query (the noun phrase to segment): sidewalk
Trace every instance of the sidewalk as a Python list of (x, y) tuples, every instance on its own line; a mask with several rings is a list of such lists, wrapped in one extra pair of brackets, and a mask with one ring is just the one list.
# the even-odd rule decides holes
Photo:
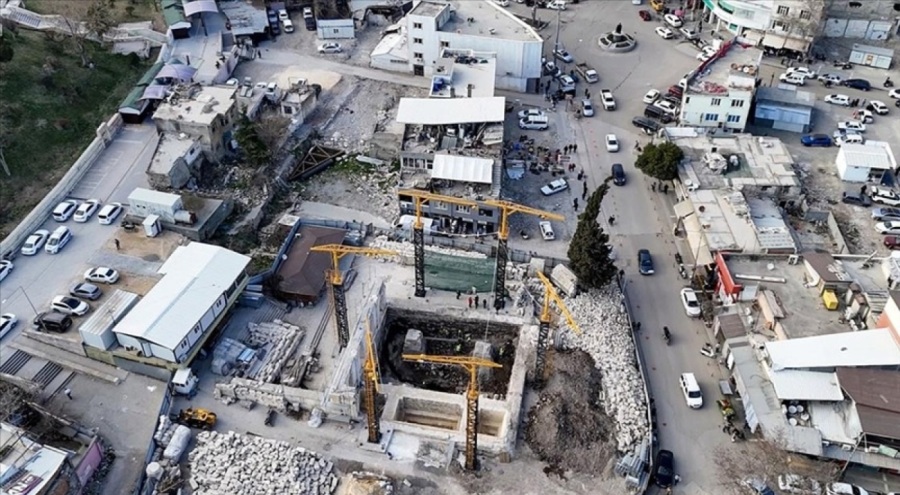
[(115, 384), (122, 382), (130, 374), (128, 372), (83, 356), (80, 356), (45, 343), (40, 342), (23, 335), (8, 346), (11, 348), (18, 349), (31, 355), (51, 361), (78, 372)]

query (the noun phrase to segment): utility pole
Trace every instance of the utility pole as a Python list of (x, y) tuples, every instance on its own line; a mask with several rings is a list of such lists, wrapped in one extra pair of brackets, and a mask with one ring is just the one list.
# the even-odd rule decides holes
[(551, 59), (555, 58), (555, 53), (559, 50), (559, 46), (560, 26), (561, 10), (557, 7), (557, 25), (555, 39), (554, 49), (554, 53)]

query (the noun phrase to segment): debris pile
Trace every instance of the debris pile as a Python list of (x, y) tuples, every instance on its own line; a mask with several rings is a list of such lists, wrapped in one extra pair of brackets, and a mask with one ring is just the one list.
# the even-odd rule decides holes
[(188, 455), (191, 476), (189, 482), (193, 493), (198, 494), (226, 493), (252, 495), (265, 495), (275, 493), (319, 494), (323, 495), (334, 493), (339, 478), (333, 473), (333, 463), (301, 447), (293, 447), (288, 442), (238, 434), (234, 432), (223, 434), (215, 432), (201, 432), (197, 437), (196, 447)]
[(266, 383), (272, 383), (279, 379), (286, 364), (291, 358), (302, 340), (305, 333), (297, 326), (278, 320), (272, 322), (254, 323), (248, 323), (248, 335), (243, 339), (243, 343), (252, 348), (256, 349), (265, 347), (267, 349), (262, 366), (258, 369), (248, 374), (247, 377)]
[(394, 489), (392, 480), (385, 476), (370, 472), (352, 472), (345, 477), (342, 482), (343, 495), (390, 495), (394, 493)]
[(603, 400), (607, 414), (615, 419), (617, 447), (620, 452), (629, 452), (649, 434), (649, 428), (643, 380), (638, 368), (631, 330), (624, 308), (622, 295), (616, 286), (608, 285), (603, 289), (583, 293), (576, 297), (566, 300), (566, 304), (578, 322), (582, 333), (577, 335), (567, 327), (560, 335), (563, 348), (580, 349), (591, 355), (602, 374)]
[(228, 383), (216, 383), (214, 391), (214, 398), (221, 401), (227, 405), (237, 402), (252, 404), (257, 403), (284, 413), (288, 407), (284, 392), (284, 386), (276, 384), (268, 384), (242, 378), (235, 377)]
[[(412, 242), (399, 242), (390, 240), (385, 236), (378, 236), (373, 241), (371, 247), (375, 248), (392, 250), (398, 252), (401, 257), (411, 259), (414, 257), (414, 247)], [(486, 259), (488, 255), (475, 251), (470, 251), (460, 250), (433, 245), (426, 245), (424, 250), (440, 254), (458, 257), (478, 259)]]

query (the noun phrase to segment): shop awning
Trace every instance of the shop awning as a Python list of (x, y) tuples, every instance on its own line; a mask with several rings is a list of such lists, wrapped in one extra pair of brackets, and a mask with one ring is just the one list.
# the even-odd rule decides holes
[(763, 45), (774, 49), (780, 49), (785, 48), (786, 38), (772, 33), (767, 33), (763, 39), (762, 42)]
[(764, 34), (758, 31), (750, 30), (746, 30), (740, 37), (744, 39), (746, 42), (751, 44), (755, 46), (758, 45), (763, 38)]
[(790, 50), (802, 53), (806, 53), (808, 51), (810, 43), (808, 40), (797, 38), (788, 38), (785, 43), (784, 48)]
[(436, 154), (433, 162), (432, 179), (441, 179), (464, 182), (468, 182), (492, 184), (493, 163), (492, 159), (481, 158), (442, 154)]

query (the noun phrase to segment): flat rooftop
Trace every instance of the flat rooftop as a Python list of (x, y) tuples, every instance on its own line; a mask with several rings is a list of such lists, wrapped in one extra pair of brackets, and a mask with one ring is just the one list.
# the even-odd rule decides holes
[(796, 244), (789, 228), (772, 199), (764, 198), (746, 197), (741, 191), (721, 189), (715, 190), (700, 189), (688, 192), (688, 199), (676, 205), (676, 213), (683, 218), (684, 227), (692, 246), (697, 246), (697, 237), (702, 236), (702, 241), (698, 244), (705, 244), (711, 252), (732, 251), (750, 253), (796, 251)]
[(492, 58), (468, 56), (444, 56), (435, 67), (435, 72), (432, 78), (430, 97), (435, 98), (467, 97), (478, 98), (489, 98), (494, 96), (496, 72), (496, 60)]
[[(726, 257), (726, 263), (735, 282), (744, 286), (744, 291), (755, 285), (760, 291), (767, 290), (772, 291), (784, 315), (780, 322), (785, 334), (792, 339), (849, 332), (853, 330), (849, 324), (841, 321), (843, 314), (843, 306), (836, 311), (830, 311), (825, 308), (817, 288), (806, 286), (809, 276), (803, 263), (792, 265), (785, 259), (765, 258), (754, 260), (749, 256), (731, 255)], [(876, 281), (880, 270), (877, 266), (870, 268), (862, 268), (862, 262), (843, 260), (842, 264), (854, 281), (858, 282), (864, 290), (878, 288)], [(766, 277), (765, 281), (759, 281), (757, 277)]]
[[(529, 26), (517, 18), (509, 11), (490, 1), (468, 1), (464, 0), (450, 3), (455, 14), (445, 23), (439, 27), (439, 31), (475, 36), (490, 37), (530, 42), (543, 42), (542, 38)], [(422, 7), (427, 4), (435, 4), (440, 5), (440, 3), (422, 1), (411, 13), (421, 15), (418, 9), (423, 8), (423, 12), (441, 11), (431, 7)]]
[(173, 95), (161, 103), (154, 114), (154, 119), (175, 120), (198, 124), (210, 124), (218, 116), (227, 113), (235, 103), (237, 87), (219, 86), (205, 86), (197, 90), (193, 90), (189, 97)]
[[(779, 138), (755, 136), (748, 134), (737, 134), (722, 136), (698, 135), (675, 137), (671, 140), (684, 151), (686, 160), (681, 172), (684, 178), (704, 189), (762, 187), (772, 186), (798, 188), (794, 193), (799, 194), (800, 181), (793, 168), (794, 159), (786, 145)], [(728, 163), (734, 155), (738, 158), (737, 166)]]
[(422, 1), (409, 12), (410, 15), (415, 15), (429, 17), (437, 17), (444, 9), (452, 7), (448, 3), (440, 2)]
[(190, 137), (182, 137), (168, 133), (163, 133), (147, 172), (159, 174), (168, 174), (177, 159), (185, 156), (195, 142), (195, 139)]
[(712, 95), (718, 94), (727, 95), (730, 90), (752, 91), (755, 85), (755, 79), (758, 74), (762, 51), (751, 47), (744, 47), (734, 42), (723, 55), (706, 63), (690, 83), (688, 89), (688, 93)]

